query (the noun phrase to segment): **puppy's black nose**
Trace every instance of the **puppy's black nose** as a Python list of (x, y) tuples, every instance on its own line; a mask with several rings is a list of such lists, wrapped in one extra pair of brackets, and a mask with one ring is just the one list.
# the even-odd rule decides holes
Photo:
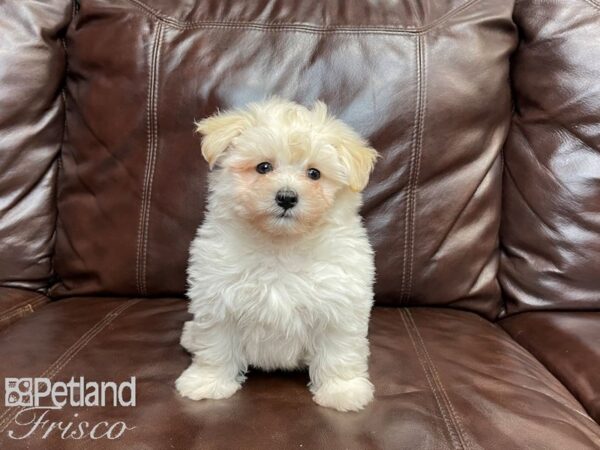
[(291, 208), (295, 206), (298, 202), (298, 196), (296, 192), (292, 190), (288, 189), (282, 189), (277, 192), (276, 197), (276, 202), (278, 205), (286, 210)]

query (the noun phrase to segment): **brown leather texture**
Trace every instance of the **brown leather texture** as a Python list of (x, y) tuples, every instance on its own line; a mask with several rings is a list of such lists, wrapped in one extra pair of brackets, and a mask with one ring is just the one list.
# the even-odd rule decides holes
[(66, 63), (65, 51), (60, 38), (71, 19), (72, 3), (68, 0), (47, 2), (0, 1), (0, 285), (33, 289), (45, 288), (52, 273), (51, 263), (55, 236), (57, 159), (61, 145), (64, 123), (64, 107), (61, 95)]
[(321, 98), (333, 112), (369, 139), (382, 155), (366, 193), (363, 212), (376, 253), (377, 275), (376, 299), (379, 304), (451, 305), (496, 317), (502, 309), (496, 276), (499, 262), (498, 237), (501, 201), (501, 150), (510, 122), (509, 57), (518, 40), (512, 20), (513, 1), (436, 1), (404, 2), (400, 8), (380, 8), (382, 2), (367, 3), (331, 1), (195, 2), (85, 0), (75, 16), (66, 37), (69, 66), (66, 90), (68, 127), (63, 146), (55, 268), (61, 280), (52, 290), (52, 296), (107, 294), (152, 296), (181, 295), (185, 290), (185, 270), (190, 242), (203, 217), (207, 166), (200, 155), (199, 138), (193, 134), (193, 121), (215, 112), (275, 94), (307, 104)]
[(523, 313), (504, 319), (500, 323), (511, 335), (518, 342), (531, 352), (575, 395), (594, 419), (600, 424), (600, 311), (592, 312), (544, 312)]
[(375, 308), (370, 333), (372, 354), (370, 368), (377, 395), (373, 403), (360, 413), (341, 413), (314, 405), (306, 385), (307, 373), (265, 373), (252, 371), (242, 389), (229, 400), (197, 402), (179, 397), (174, 388), (174, 381), (190, 360), (179, 344), (181, 325), (188, 318), (185, 301), (173, 299), (146, 299), (75, 298), (56, 301), (10, 327), (0, 337), (3, 361), (0, 376), (43, 376), (63, 381), (82, 376), (89, 380), (128, 380), (132, 375), (137, 377), (137, 407), (66, 408), (48, 413), (48, 421), (123, 421), (134, 428), (116, 441), (60, 439), (60, 433), (52, 433), (44, 440), (34, 436), (18, 442), (7, 437), (11, 429), (17, 437), (27, 428), (15, 424), (16, 406), (0, 411), (0, 443), (9, 448), (73, 448), (100, 449), (121, 448), (284, 449), (313, 448), (382, 449), (416, 448), (431, 449), (507, 449), (526, 448), (583, 449), (600, 447), (600, 426), (591, 420), (579, 403), (543, 366), (499, 328), (474, 314), (447, 309), (413, 308)]
[[(108, 449), (113, 448), (238, 449), (600, 449), (600, 44), (600, 2), (596, 0), (408, 0), (404, 1), (282, 0), (0, 0), (0, 448)], [(228, 400), (195, 402), (178, 396), (173, 383), (191, 359), (179, 344), (183, 322), (189, 318), (183, 298), (189, 244), (203, 217), (207, 170), (192, 121), (273, 94), (308, 104), (322, 98), (333, 112), (370, 140), (382, 155), (365, 194), (363, 213), (377, 257), (376, 307), (370, 325), (370, 370), (377, 397), (362, 413), (341, 413), (317, 406), (310, 397), (306, 372), (251, 372), (241, 391)], [(41, 377), (65, 381), (83, 376), (89, 381), (137, 381), (137, 407), (66, 407), (48, 412), (47, 420), (63, 424), (125, 421), (132, 429), (118, 440), (62, 439), (60, 431), (44, 429), (21, 441), (9, 437), (25, 430), (16, 421), (21, 408), (4, 406), (6, 377)]]
[(505, 151), (505, 171), (503, 201), (501, 282), (509, 314), (520, 311), (546, 309), (600, 309), (600, 82), (600, 2), (587, 0), (564, 1), (517, 1), (514, 18), (521, 32), (521, 43), (513, 59), (512, 74), (516, 109)]
[(41, 293), (34, 291), (0, 287), (0, 330), (8, 326), (22, 318), (32, 313), (41, 307), (49, 301), (47, 297)]

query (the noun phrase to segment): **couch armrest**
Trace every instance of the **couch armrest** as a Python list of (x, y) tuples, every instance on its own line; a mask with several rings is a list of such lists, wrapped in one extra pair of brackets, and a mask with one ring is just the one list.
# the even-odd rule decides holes
[(501, 244), (502, 253), (499, 278), (505, 298), (507, 315), (530, 310), (600, 310), (598, 263), (600, 256), (600, 185), (598, 177), (600, 170), (600, 54), (600, 3), (596, 0), (573, 0), (545, 1), (523, 0), (516, 3), (514, 18), (521, 35), (520, 45), (512, 60), (512, 78), (514, 90), (515, 112), (505, 147)]

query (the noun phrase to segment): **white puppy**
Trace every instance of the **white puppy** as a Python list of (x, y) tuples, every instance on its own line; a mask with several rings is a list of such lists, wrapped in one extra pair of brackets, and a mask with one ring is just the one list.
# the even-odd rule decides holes
[(193, 356), (192, 363), (177, 380), (176, 386), (181, 395), (197, 400), (228, 398), (239, 389), (249, 365), (266, 370), (309, 367), (310, 387), (316, 403), (342, 411), (360, 410), (373, 399), (373, 386), (368, 378), (368, 322), (373, 300), (374, 258), (359, 213), (362, 192), (378, 155), (361, 137), (346, 125), (328, 115), (326, 106), (318, 101), (311, 110), (292, 102), (275, 98), (207, 118), (197, 124), (197, 131), (203, 135), (202, 153), (210, 166), (208, 206), (205, 220), (191, 246), (188, 275), (190, 306), (194, 319), (185, 323), (181, 343)]

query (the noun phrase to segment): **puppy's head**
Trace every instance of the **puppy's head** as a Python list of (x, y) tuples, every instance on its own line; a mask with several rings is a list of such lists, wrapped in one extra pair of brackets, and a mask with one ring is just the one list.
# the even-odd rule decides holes
[(334, 207), (338, 194), (345, 190), (360, 192), (365, 188), (378, 154), (356, 133), (342, 122), (328, 115), (325, 104), (318, 102), (310, 109), (292, 102), (275, 98), (263, 102), (250, 104), (246, 108), (216, 114), (197, 123), (197, 130), (202, 136), (202, 153), (212, 169), (217, 168), (211, 178), (211, 191), (217, 202), (213, 207), (230, 209), (239, 217), (264, 231), (277, 235), (302, 233), (318, 225)]

